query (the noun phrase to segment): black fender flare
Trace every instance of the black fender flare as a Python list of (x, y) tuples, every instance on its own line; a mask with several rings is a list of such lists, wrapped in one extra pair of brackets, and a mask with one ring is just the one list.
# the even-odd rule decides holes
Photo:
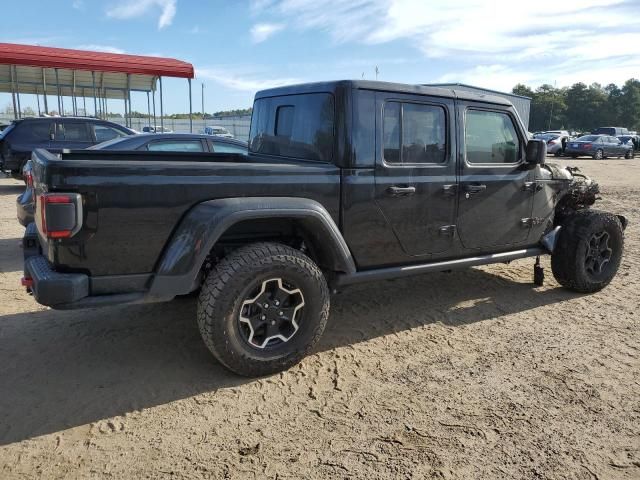
[(192, 208), (181, 221), (165, 247), (157, 265), (154, 277), (151, 283), (149, 293), (150, 297), (163, 297), (187, 294), (195, 288), (199, 273), (207, 256), (221, 236), (231, 227), (239, 222), (253, 219), (276, 218), (293, 219), (303, 224), (309, 232), (331, 260), (330, 267), (333, 271), (352, 274), (356, 271), (355, 262), (341, 233), (328, 211), (318, 202), (310, 199), (291, 197), (249, 197), (217, 199), (201, 203)]

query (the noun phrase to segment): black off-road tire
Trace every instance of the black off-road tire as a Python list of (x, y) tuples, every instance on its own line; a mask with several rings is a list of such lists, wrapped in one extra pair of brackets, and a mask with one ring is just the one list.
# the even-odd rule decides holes
[[(571, 290), (582, 293), (591, 293), (601, 290), (609, 284), (617, 272), (622, 258), (624, 242), (623, 226), (617, 216), (609, 213), (592, 210), (583, 210), (570, 215), (563, 221), (558, 240), (551, 258), (551, 266), (554, 277), (561, 285)], [(591, 242), (598, 243), (598, 237), (602, 243), (604, 237), (611, 251), (609, 259), (597, 273), (593, 271)]]
[[(324, 275), (311, 259), (296, 249), (276, 243), (256, 243), (241, 247), (222, 259), (209, 273), (202, 287), (198, 301), (197, 318), (200, 331), (206, 345), (220, 363), (237, 374), (251, 377), (267, 375), (285, 370), (296, 364), (304, 358), (321, 337), (327, 322), (330, 308), (329, 291)], [(276, 339), (268, 343), (266, 348), (252, 345), (246, 334), (246, 325), (239, 320), (246, 301), (254, 296), (256, 291), (275, 278), (281, 278), (291, 289), (295, 288), (300, 290), (303, 305), (296, 323), (298, 328), (285, 343)], [(270, 347), (273, 341), (281, 343)]]

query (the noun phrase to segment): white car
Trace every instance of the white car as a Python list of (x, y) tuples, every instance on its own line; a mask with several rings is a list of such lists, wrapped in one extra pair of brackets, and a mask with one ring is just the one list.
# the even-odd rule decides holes
[(151, 126), (147, 126), (143, 127), (142, 131), (145, 133), (173, 133), (173, 131), (167, 127), (165, 127), (158, 125), (155, 125)]
[(234, 137), (226, 128), (219, 126), (206, 126), (203, 132), (204, 134), (216, 136), (228, 138), (234, 138)]

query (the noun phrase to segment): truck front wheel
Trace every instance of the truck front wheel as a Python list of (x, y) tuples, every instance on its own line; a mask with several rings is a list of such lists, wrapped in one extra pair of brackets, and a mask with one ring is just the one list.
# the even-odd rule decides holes
[(562, 286), (581, 293), (589, 293), (599, 291), (610, 283), (617, 272), (621, 261), (623, 250), (623, 229), (620, 221), (614, 214), (591, 210), (583, 210), (569, 216), (563, 223), (558, 242), (552, 254), (551, 264), (554, 277)]
[(328, 318), (329, 310), (329, 290), (323, 274), (314, 262), (296, 249), (276, 243), (256, 243), (239, 248), (220, 261), (209, 274), (203, 286), (198, 300), (197, 319), (201, 334), (208, 348), (221, 363), (235, 373), (246, 376), (260, 376), (282, 371), (294, 365), (304, 358), (322, 335)]

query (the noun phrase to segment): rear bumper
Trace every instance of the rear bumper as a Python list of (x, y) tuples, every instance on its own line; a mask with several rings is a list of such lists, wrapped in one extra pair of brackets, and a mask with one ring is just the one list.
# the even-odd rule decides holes
[[(27, 227), (23, 238), (24, 260), (24, 276), (30, 284), (28, 289), (38, 303), (56, 309), (76, 309), (110, 305), (166, 301), (172, 298), (162, 298), (150, 297), (146, 291), (121, 292), (92, 295), (92, 283), (96, 283), (96, 279), (82, 273), (63, 273), (55, 271), (50, 263), (42, 253), (35, 224), (31, 222)], [(121, 279), (121, 283), (126, 283), (126, 279)]]

